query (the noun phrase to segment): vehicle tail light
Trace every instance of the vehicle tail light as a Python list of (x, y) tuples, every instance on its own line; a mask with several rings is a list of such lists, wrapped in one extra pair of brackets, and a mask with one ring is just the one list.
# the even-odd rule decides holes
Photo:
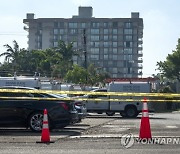
[(61, 106), (66, 110), (69, 110), (69, 105), (68, 107), (67, 103), (63, 102), (61, 102)]

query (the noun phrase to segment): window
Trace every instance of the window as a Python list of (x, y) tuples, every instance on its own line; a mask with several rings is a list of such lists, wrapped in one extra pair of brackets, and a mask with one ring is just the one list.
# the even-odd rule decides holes
[(106, 27), (107, 29), (108, 25), (108, 22), (104, 22), (103, 24), (105, 28)]
[(112, 58), (113, 60), (117, 60), (117, 55), (112, 55)]
[(115, 73), (119, 72), (118, 71), (118, 69), (116, 68), (112, 68), (112, 72)]
[(76, 34), (77, 33), (77, 29), (70, 29), (69, 32), (71, 34)]
[(54, 29), (54, 34), (58, 34), (58, 29)]
[(91, 25), (93, 28), (99, 28), (99, 23), (97, 22), (92, 22)]
[(40, 21), (38, 24), (38, 28), (41, 29), (42, 29), (42, 23)]
[(86, 28), (86, 23), (81, 23), (81, 28)]
[(91, 47), (99, 47), (99, 42), (90, 42)]
[(124, 60), (128, 60), (125, 62), (127, 63), (127, 61), (131, 62), (133, 62), (132, 59), (132, 55), (124, 55)]
[(134, 42), (127, 41), (125, 42), (124, 43), (124, 47), (130, 48), (131, 47), (132, 49), (133, 43)]
[(91, 34), (99, 34), (99, 29), (91, 29)]
[(117, 35), (113, 35), (113, 40), (117, 41), (115, 40), (117, 40)]
[(63, 40), (63, 36), (61, 34), (59, 37), (60, 40)]
[(109, 32), (109, 30), (108, 29), (104, 29), (104, 34), (108, 34)]
[(105, 54), (104, 56), (104, 60), (108, 60), (108, 55)]
[(99, 48), (91, 48), (91, 54), (99, 54)]
[(42, 35), (42, 30), (38, 30), (39, 35)]
[(64, 28), (64, 22), (59, 22), (59, 26), (60, 28)]
[(58, 39), (58, 35), (54, 35), (54, 41), (57, 41)]
[(125, 28), (132, 28), (132, 23), (130, 22), (126, 22), (125, 24)]
[(117, 48), (113, 48), (113, 54), (117, 54)]
[(54, 47), (57, 47), (58, 46), (58, 42), (54, 42)]
[(106, 40), (107, 41), (109, 37), (107, 36), (109, 35), (104, 35), (104, 40)]
[(90, 55), (91, 59), (94, 60), (99, 60), (99, 55)]
[(132, 48), (124, 48), (124, 53), (128, 54), (132, 54)]
[(64, 29), (59, 29), (59, 32), (60, 34), (64, 34)]
[(117, 78), (117, 74), (112, 74), (113, 79), (114, 78)]
[(42, 42), (39, 42), (37, 43), (38, 49), (42, 49)]
[(113, 42), (113, 47), (117, 47), (117, 42)]
[(69, 23), (69, 28), (77, 28), (77, 23)]
[(99, 47), (99, 42), (95, 42), (95, 47)]
[(54, 22), (54, 27), (57, 28), (58, 28), (58, 22)]
[(99, 41), (99, 36), (97, 36), (91, 35), (91, 41)]
[(117, 28), (118, 26), (118, 22), (113, 22), (112, 24), (113, 28)]
[(38, 42), (42, 40), (42, 36), (40, 34), (39, 36), (38, 34), (37, 39)]
[(117, 63), (117, 67), (123, 67), (123, 62), (119, 61)]
[(133, 30), (132, 32), (132, 29), (124, 29), (124, 34), (132, 34)]
[(108, 65), (111, 66), (113, 65), (113, 62), (112, 61), (108, 61)]
[(77, 48), (77, 42), (73, 42), (73, 47)]
[(108, 42), (104, 42), (104, 47), (108, 47), (109, 45), (109, 43)]
[(125, 38), (126, 41), (132, 41), (132, 35), (126, 35)]
[(108, 54), (108, 48), (104, 48), (104, 54)]
[(112, 32), (113, 34), (117, 34), (117, 29), (113, 29)]

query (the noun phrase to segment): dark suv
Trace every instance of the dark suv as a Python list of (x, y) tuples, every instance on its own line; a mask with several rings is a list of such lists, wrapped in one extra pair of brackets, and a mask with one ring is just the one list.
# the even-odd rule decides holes
[[(45, 98), (45, 96), (41, 93), (31, 93), (23, 92), (23, 89), (28, 90), (32, 90), (32, 88), (18, 87), (1, 87), (0, 90), (0, 127), (26, 127), (27, 129), (29, 126), (31, 130), (36, 131), (41, 131), (42, 127), (43, 113), (44, 109), (47, 109), (48, 113), (49, 125), (50, 129), (58, 128), (62, 128), (70, 124), (75, 123), (78, 119), (78, 113), (75, 108), (74, 106), (74, 102), (69, 100), (53, 100), (33, 99), (30, 98)], [(13, 90), (17, 90), (15, 89), (21, 89), (21, 92), (13, 92)], [(5, 91), (1, 90), (5, 88)], [(6, 91), (9, 89), (11, 91)]]

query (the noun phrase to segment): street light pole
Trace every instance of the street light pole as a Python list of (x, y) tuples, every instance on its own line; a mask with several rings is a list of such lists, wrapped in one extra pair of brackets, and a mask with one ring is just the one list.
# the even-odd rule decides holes
[[(87, 57), (86, 44), (86, 31), (87, 30), (83, 29), (83, 38), (84, 52), (84, 59), (85, 57), (84, 62), (84, 66), (87, 72)], [(86, 76), (86, 84), (87, 82), (87, 74)]]

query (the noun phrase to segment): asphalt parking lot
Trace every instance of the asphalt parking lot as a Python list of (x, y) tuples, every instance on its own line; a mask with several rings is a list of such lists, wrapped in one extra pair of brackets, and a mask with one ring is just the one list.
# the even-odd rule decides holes
[[(180, 148), (179, 144), (170, 143), (166, 144), (151, 144), (141, 143), (135, 142), (131, 147), (127, 148), (122, 145), (121, 140), (123, 135), (131, 133), (135, 138), (138, 137), (141, 118), (140, 116), (136, 119), (123, 119), (117, 113), (115, 116), (109, 117), (105, 115), (91, 114), (85, 119), (80, 123), (67, 127), (63, 129), (57, 130), (50, 132), (51, 141), (55, 141), (55, 143), (49, 144), (39, 144), (35, 141), (40, 141), (41, 133), (35, 133), (25, 129), (19, 128), (14, 129), (0, 128), (0, 153), (29, 153), (36, 152), (37, 154), (46, 152), (47, 153), (117, 153), (121, 152), (126, 153), (143, 153), (143, 150), (146, 150), (146, 153), (180, 153)], [(170, 138), (180, 138), (180, 112), (174, 113), (159, 113), (150, 115), (150, 121), (151, 127), (152, 137)]]

